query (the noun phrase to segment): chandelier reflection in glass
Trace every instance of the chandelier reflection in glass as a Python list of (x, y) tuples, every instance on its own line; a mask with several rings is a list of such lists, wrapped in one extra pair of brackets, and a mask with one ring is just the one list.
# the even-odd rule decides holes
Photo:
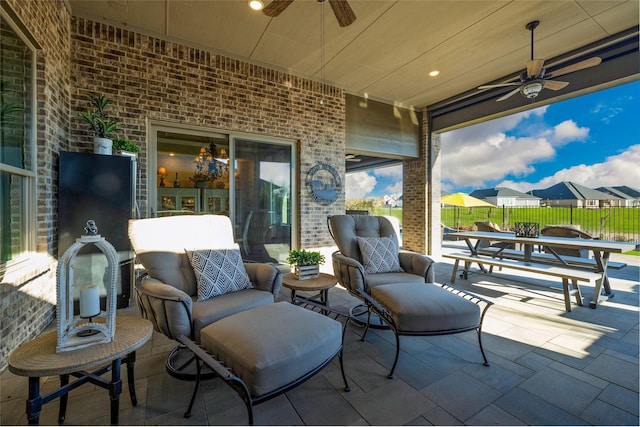
[(213, 181), (229, 173), (228, 156), (224, 147), (219, 154), (214, 143), (210, 143), (208, 148), (202, 147), (194, 160), (195, 166), (195, 171), (194, 176), (190, 177), (189, 179), (197, 184)]

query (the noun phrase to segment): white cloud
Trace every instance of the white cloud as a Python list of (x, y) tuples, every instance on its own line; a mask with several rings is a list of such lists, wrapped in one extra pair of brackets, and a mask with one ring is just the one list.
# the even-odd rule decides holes
[(402, 180), (398, 180), (400, 181), (397, 181), (392, 184), (385, 187), (385, 193), (389, 195), (395, 195), (397, 196), (402, 195), (403, 189), (403, 185)]
[[(482, 188), (509, 175), (523, 178), (535, 172), (535, 164), (555, 157), (556, 152), (555, 148), (573, 142), (587, 140), (590, 131), (589, 127), (580, 127), (574, 120), (566, 120), (552, 127), (545, 126), (540, 120), (528, 120), (526, 119), (543, 117), (547, 110), (546, 106), (442, 134), (441, 138), (442, 172), (442, 187), (447, 191), (456, 187), (465, 187)], [(518, 134), (528, 136), (511, 136), (507, 134), (518, 128)]]
[(401, 164), (396, 165), (379, 168), (373, 170), (374, 175), (381, 177), (386, 177), (395, 179), (402, 180), (403, 175), (402, 174), (403, 168)]
[(634, 98), (632, 95), (628, 95), (619, 97), (610, 102), (615, 105), (606, 105), (602, 103), (597, 104), (591, 111), (591, 113), (600, 116), (600, 121), (606, 124), (610, 124), (616, 116), (624, 112), (624, 108), (617, 105), (620, 104), (627, 104), (633, 102)]
[(345, 195), (346, 199), (363, 199), (373, 190), (376, 185), (377, 181), (375, 177), (370, 175), (366, 172), (356, 172), (352, 173), (346, 174), (345, 181)]
[(442, 182), (452, 184), (459, 187), (483, 187), (487, 181), (493, 181), (501, 179), (510, 174), (523, 177), (533, 173), (535, 169), (530, 165), (536, 162), (551, 158), (555, 155), (555, 151), (551, 143), (546, 138), (524, 138), (508, 137), (503, 132), (479, 138), (477, 136), (474, 142), (449, 136), (442, 144)]
[(502, 182), (497, 186), (504, 186), (525, 192), (534, 189), (543, 189), (551, 186), (563, 181), (571, 181), (592, 188), (596, 188), (602, 186), (613, 186), (626, 185), (634, 188), (638, 188), (640, 181), (640, 147), (640, 143), (629, 147), (622, 153), (608, 157), (604, 162), (588, 165), (583, 164), (560, 170), (553, 175), (534, 183), (522, 182), (516, 182), (508, 180)]
[(569, 142), (585, 140), (589, 134), (589, 128), (585, 127), (580, 127), (572, 120), (566, 120), (561, 123), (555, 126), (553, 130), (553, 141), (557, 145), (561, 145)]

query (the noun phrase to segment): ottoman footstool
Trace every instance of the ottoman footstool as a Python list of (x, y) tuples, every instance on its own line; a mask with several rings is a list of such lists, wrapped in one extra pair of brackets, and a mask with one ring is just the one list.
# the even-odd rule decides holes
[[(399, 357), (400, 345), (399, 337), (403, 335), (424, 336), (453, 334), (473, 330), (477, 331), (479, 345), (485, 365), (489, 365), (482, 345), (481, 336), (482, 323), (487, 309), (493, 303), (485, 299), (450, 286), (445, 284), (425, 283), (394, 283), (372, 287), (365, 299), (370, 310), (374, 312), (385, 321), (393, 331), (396, 339), (396, 352), (394, 362), (388, 377), (392, 378)], [(368, 330), (368, 323), (361, 339), (363, 340)], [(479, 303), (485, 304), (484, 310), (480, 309)]]
[[(238, 392), (243, 399), (247, 408), (249, 419), (249, 424), (253, 424), (253, 406), (287, 391), (313, 376), (338, 356), (345, 385), (345, 391), (349, 389), (344, 370), (342, 355), (344, 328), (343, 324), (331, 318), (310, 310), (285, 302), (279, 302), (258, 307), (235, 314), (215, 322), (201, 330), (200, 351), (194, 351), (197, 357), (213, 369)], [(187, 414), (189, 414), (197, 392), (199, 379), (197, 379), (193, 396)]]

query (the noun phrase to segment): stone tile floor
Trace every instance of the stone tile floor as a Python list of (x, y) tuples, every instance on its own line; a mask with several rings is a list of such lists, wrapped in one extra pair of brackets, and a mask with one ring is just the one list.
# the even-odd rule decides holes
[[(338, 361), (334, 362), (313, 378), (290, 392), (254, 407), (255, 423), (261, 425), (639, 425), (639, 304), (640, 258), (613, 254), (612, 259), (628, 262), (627, 268), (609, 271), (615, 298), (601, 303), (595, 311), (586, 305), (565, 313), (559, 281), (532, 274), (504, 270), (491, 275), (471, 274), (468, 280), (457, 279), (455, 285), (486, 297), (496, 303), (489, 310), (484, 324), (483, 341), (491, 366), (483, 366), (475, 332), (435, 337), (401, 337), (402, 352), (394, 380), (386, 377), (394, 355), (394, 339), (391, 331), (371, 329), (365, 342), (360, 341), (361, 327), (349, 325), (345, 343), (345, 369), (351, 385), (351, 392), (343, 392)], [(247, 423), (245, 408), (240, 398), (218, 378), (202, 383), (191, 419), (182, 418), (194, 384), (169, 377), (164, 370), (165, 357), (174, 344), (160, 334), (154, 334), (153, 339), (137, 352), (136, 385), (139, 404), (132, 408), (125, 386), (121, 398), (120, 423), (124, 425), (241, 425)], [(71, 392), (65, 424), (100, 425), (109, 424), (109, 398), (106, 390), (87, 384)], [(5, 371), (0, 377), (1, 406), (0, 425), (26, 425), (25, 406), (28, 380)], [(356, 300), (337, 286), (330, 291), (331, 304), (350, 308)], [(57, 424), (57, 401), (44, 406), (40, 420), (43, 425)], [(452, 265), (444, 260), (435, 267), (438, 280), (448, 282)], [(44, 380), (43, 392), (57, 387), (58, 379), (52, 377)], [(584, 299), (589, 302), (594, 287), (582, 285)], [(118, 315), (137, 315), (135, 307), (121, 310)], [(444, 251), (455, 249), (456, 242), (445, 244)], [(282, 289), (281, 300), (289, 300), (288, 290)]]

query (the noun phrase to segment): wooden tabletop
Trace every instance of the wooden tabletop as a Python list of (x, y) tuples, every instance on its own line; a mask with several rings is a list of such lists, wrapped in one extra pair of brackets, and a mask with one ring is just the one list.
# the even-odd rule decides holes
[(332, 287), (337, 284), (336, 278), (332, 275), (324, 273), (320, 273), (318, 278), (302, 280), (296, 279), (294, 273), (284, 274), (282, 282), (284, 286), (289, 289), (304, 291), (315, 291), (324, 290)]
[(114, 339), (109, 343), (96, 344), (88, 347), (64, 352), (56, 353), (57, 335), (56, 329), (45, 333), (22, 345), (12, 352), (9, 358), (9, 370), (17, 375), (33, 377), (52, 376), (62, 375), (89, 369), (109, 363), (115, 359), (124, 357), (139, 348), (149, 340), (153, 332), (152, 324), (147, 320), (137, 317), (117, 317)]
[(462, 231), (446, 234), (450, 237), (455, 237), (467, 239), (474, 239), (498, 241), (547, 246), (568, 248), (575, 249), (586, 249), (596, 251), (600, 251), (620, 253), (635, 249), (635, 243), (621, 242), (603, 240), (547, 236), (541, 235), (537, 237), (518, 237), (514, 233), (502, 232), (494, 232)]

